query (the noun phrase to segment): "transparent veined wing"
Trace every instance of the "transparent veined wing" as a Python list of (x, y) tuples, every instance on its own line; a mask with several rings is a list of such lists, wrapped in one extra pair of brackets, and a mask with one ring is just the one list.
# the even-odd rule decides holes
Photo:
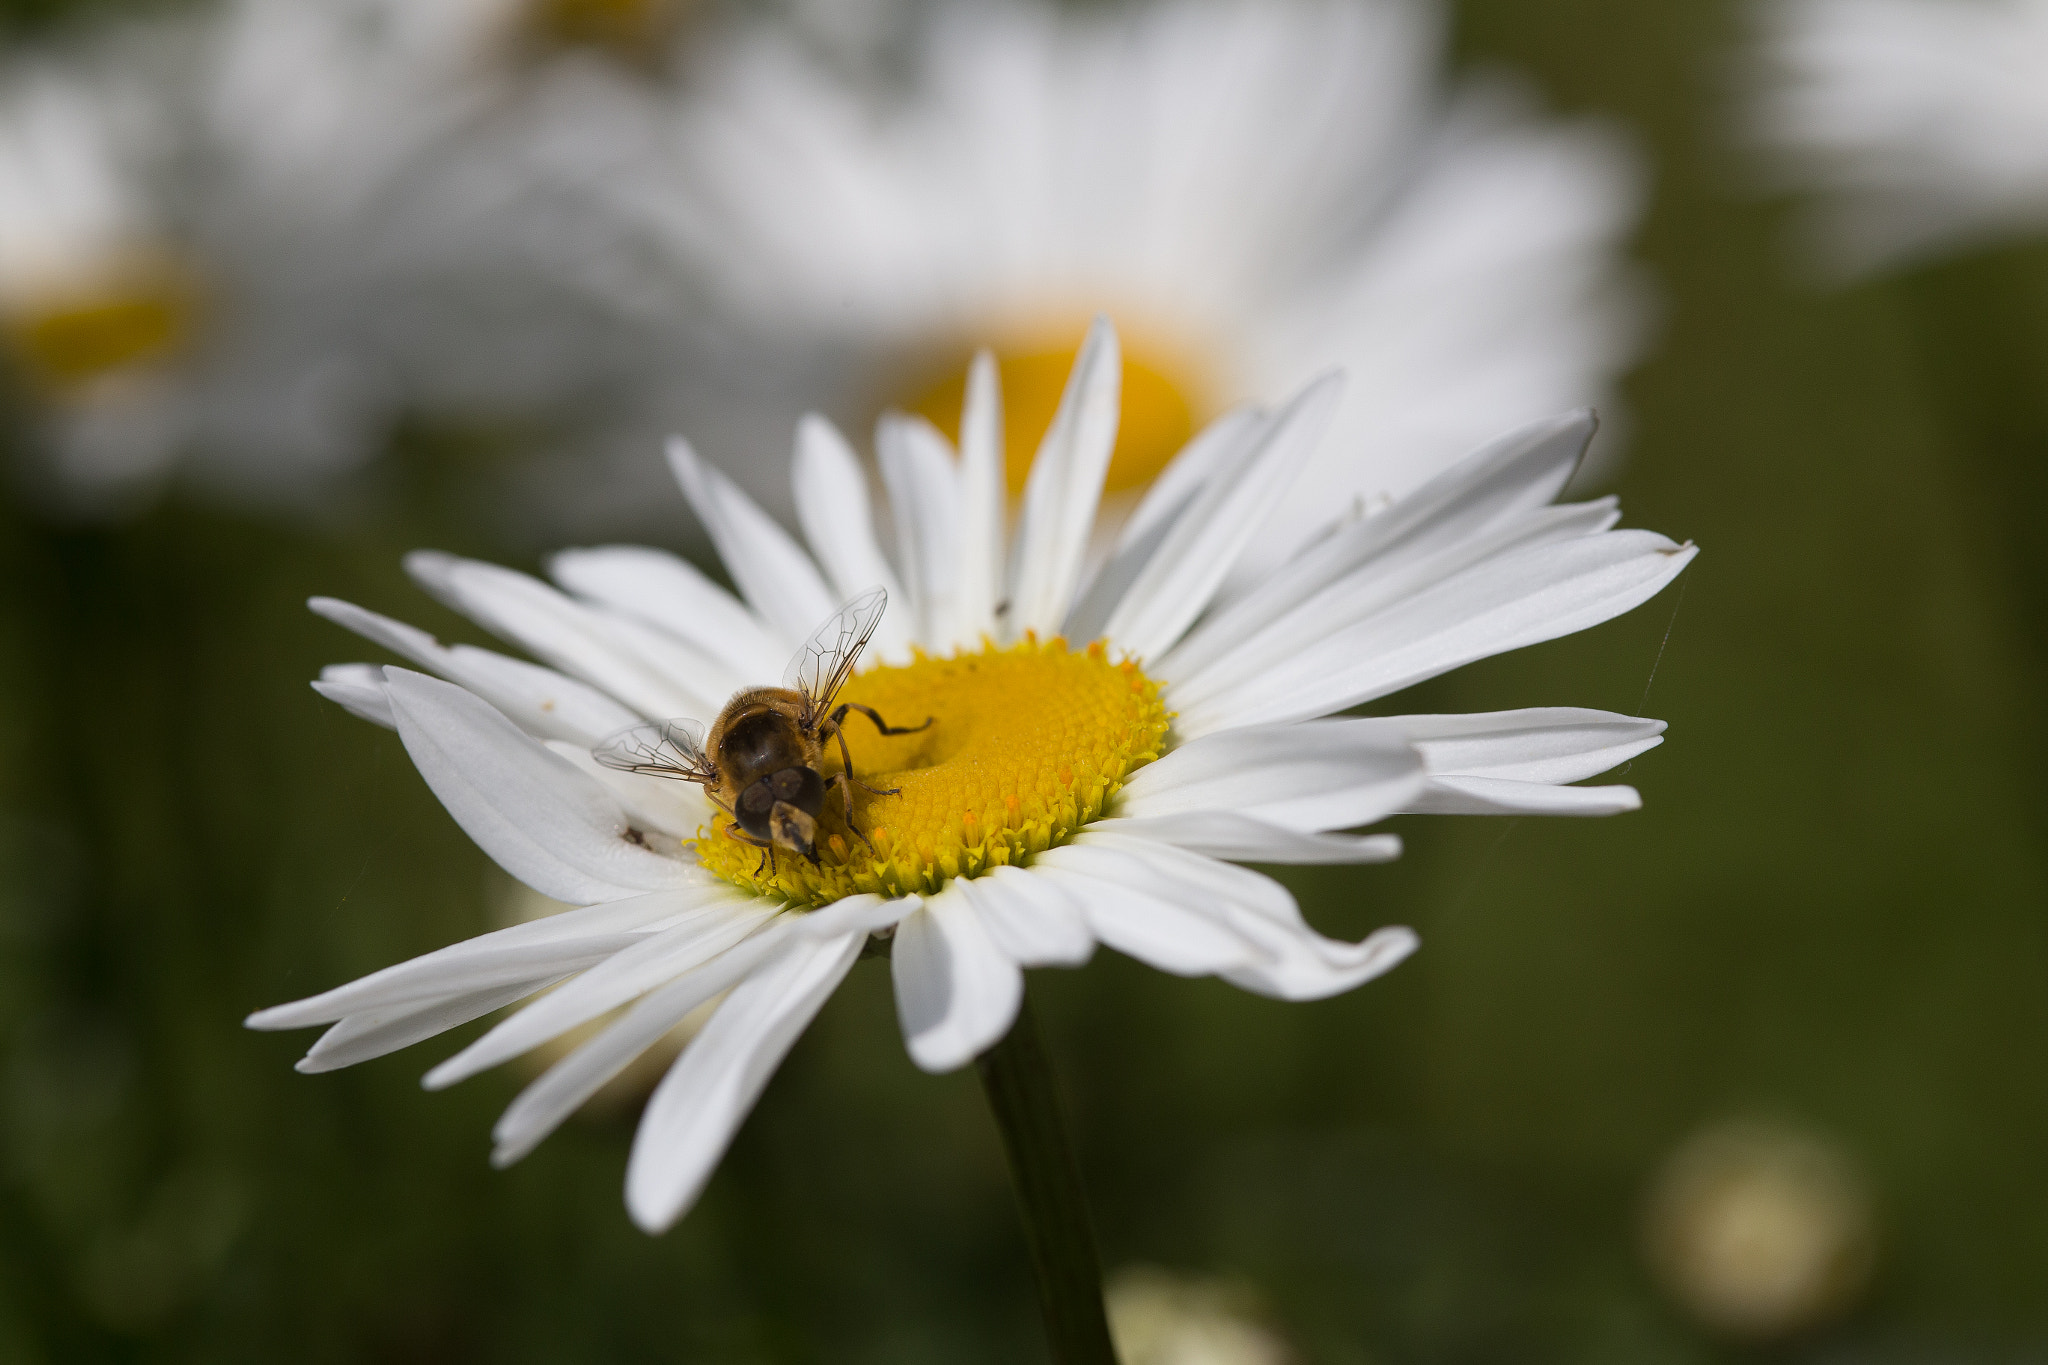
[(632, 727), (610, 737), (592, 751), (598, 764), (620, 771), (673, 778), (710, 785), (716, 782), (714, 767), (703, 752), (704, 727), (694, 720), (678, 719)]
[(824, 712), (852, 672), (858, 656), (876, 630), (888, 605), (886, 590), (876, 586), (851, 600), (832, 618), (819, 627), (792, 660), (784, 674), (784, 685), (803, 694), (813, 719)]

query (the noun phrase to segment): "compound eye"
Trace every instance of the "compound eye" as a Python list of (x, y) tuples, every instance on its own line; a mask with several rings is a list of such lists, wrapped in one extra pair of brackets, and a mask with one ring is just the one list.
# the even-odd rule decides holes
[(771, 789), (769, 781), (760, 781), (749, 786), (740, 796), (740, 805), (743, 812), (754, 815), (766, 815), (775, 803), (777, 796)]
[(794, 802), (804, 789), (805, 769), (791, 768), (776, 773), (770, 780), (775, 798), (780, 800)]

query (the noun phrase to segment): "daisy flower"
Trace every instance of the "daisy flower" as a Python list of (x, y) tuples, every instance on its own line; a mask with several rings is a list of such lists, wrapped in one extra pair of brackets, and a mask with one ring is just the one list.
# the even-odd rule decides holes
[[(665, 552), (632, 546), (566, 551), (551, 561), (556, 587), (506, 568), (427, 552), (408, 563), (428, 591), (542, 662), (452, 644), (351, 604), (316, 598), (314, 609), (416, 665), (340, 664), (314, 686), (356, 714), (396, 730), (423, 777), (459, 824), (513, 878), (579, 908), (476, 938), (248, 1019), (258, 1029), (330, 1025), (298, 1066), (317, 1073), (388, 1053), (546, 990), (426, 1076), (430, 1089), (450, 1085), (618, 1010), (606, 1028), (527, 1087), (495, 1127), (495, 1162), (514, 1162), (691, 1010), (724, 998), (651, 1095), (626, 1174), (629, 1212), (652, 1232), (688, 1210), (772, 1070), (870, 941), (885, 935), (909, 1054), (931, 1072), (960, 1067), (1002, 1038), (1020, 1009), (1023, 967), (1080, 964), (1102, 943), (1176, 975), (1213, 975), (1281, 1000), (1324, 998), (1380, 975), (1416, 946), (1402, 927), (1341, 943), (1312, 931), (1283, 886), (1236, 863), (1352, 863), (1395, 857), (1393, 836), (1352, 832), (1393, 812), (1607, 814), (1639, 805), (1631, 788), (1570, 786), (1660, 742), (1662, 723), (1563, 707), (1474, 715), (1332, 717), (1475, 659), (1586, 628), (1637, 605), (1674, 578), (1695, 552), (1648, 531), (1616, 530), (1613, 499), (1554, 506), (1594, 428), (1584, 411), (1516, 430), (1375, 513), (1340, 516), (1241, 589), (1226, 586), (1276, 505), (1310, 466), (1342, 393), (1329, 374), (1277, 410), (1239, 409), (1207, 427), (1171, 462), (1092, 573), (1084, 561), (1117, 433), (1122, 362), (1115, 332), (1096, 323), (1032, 468), (1013, 534), (1004, 527), (1005, 431), (993, 357), (972, 366), (958, 448), (918, 418), (888, 418), (877, 435), (883, 509), (849, 445), (819, 418), (803, 423), (792, 472), (801, 539), (678, 440), (669, 462), (738, 589), (733, 594)], [(715, 808), (702, 787), (649, 774), (727, 754), (673, 718), (712, 722), (737, 690), (781, 679), (856, 710), (814, 768), (775, 776), (777, 802), (825, 778), (813, 825), (792, 836), (747, 795)]]
[(0, 268), (16, 366), (35, 398), (56, 497), (89, 507), (119, 506), (150, 490), (180, 461), (237, 492), (294, 496), (364, 457), (390, 412), (393, 388), (359, 333), (371, 262), (364, 237), (410, 158), (463, 104), (453, 6), (399, 6), (380, 0), (313, 6), (289, 0), (238, 0), (219, 9), (96, 30), (74, 45), (20, 58), (0, 111)]
[(1884, 268), (1977, 239), (2039, 231), (2048, 224), (2048, 0), (1775, 0), (1757, 11), (1760, 33), (1751, 62), (1753, 90), (1744, 116), (1752, 140), (1773, 156), (1781, 182), (1816, 194), (1811, 227), (1823, 261), (1830, 269), (1854, 274)]
[(48, 413), (72, 469), (89, 482), (116, 477), (138, 460), (134, 447), (152, 445), (148, 418), (165, 400), (164, 362), (188, 345), (195, 326), (195, 292), (182, 254), (171, 245), (146, 191), (147, 164), (162, 154), (160, 131), (146, 85), (106, 66), (17, 56), (0, 76), (0, 320), (7, 359)]
[(626, 41), (669, 7), (621, 0), (229, 0), (166, 20), (107, 25), (50, 50), (16, 56), (0, 80), (0, 327), (39, 416), (56, 496), (87, 507), (118, 506), (148, 492), (180, 464), (220, 490), (257, 499), (309, 502), (378, 450), (393, 414), (423, 396), (413, 361), (458, 343), (448, 319), (456, 306), (429, 286), (458, 254), (450, 224), (466, 214), (448, 158), (524, 88), (533, 56), (600, 39)]
[[(953, 428), (972, 346), (994, 340), (1012, 450), (1028, 454), (1048, 427), (1087, 319), (1106, 304), (1127, 339), (1123, 425), (1106, 483), (1111, 511), (1125, 508), (1199, 425), (1237, 403), (1294, 389), (1327, 363), (1356, 377), (1333, 419), (1333, 439), (1268, 516), (1245, 567), (1259, 571), (1343, 502), (1404, 495), (1497, 431), (1578, 404), (1604, 403), (1641, 337), (1641, 293), (1619, 254), (1641, 200), (1636, 159), (1608, 127), (1541, 117), (1518, 85), (1501, 79), (1441, 87), (1441, 12), (1425, 0), (1154, 0), (1129, 11), (1024, 2), (937, 6), (907, 30), (885, 77), (784, 28), (739, 29), (685, 53), (683, 80), (622, 99), (562, 103), (559, 135), (592, 154), (520, 174), (560, 180), (568, 200), (550, 268), (613, 300), (618, 316), (674, 324), (665, 342), (693, 358), (667, 368), (646, 396), (646, 421), (686, 420), (733, 477), (774, 510), (790, 506), (775, 464), (746, 454), (780, 438), (803, 405), (820, 403), (858, 423), (894, 406)], [(593, 491), (581, 465), (564, 466), (559, 500), (646, 506), (643, 459), (630, 447), (631, 467)], [(1009, 471), (1014, 496), (1030, 462)]]
[(1238, 1281), (1179, 1275), (1154, 1266), (1136, 1265), (1124, 1268), (1111, 1279), (1106, 1290), (1108, 1313), (1119, 1361), (1127, 1365), (1286, 1365), (1297, 1357), (1262, 1309), (1262, 1296), (1255, 1286)]

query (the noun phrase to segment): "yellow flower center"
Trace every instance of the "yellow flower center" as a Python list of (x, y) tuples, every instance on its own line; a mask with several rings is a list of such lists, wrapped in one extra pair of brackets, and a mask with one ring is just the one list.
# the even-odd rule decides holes
[[(1104, 488), (1111, 494), (1144, 487), (1158, 473), (1210, 414), (1201, 398), (1209, 386), (1199, 381), (1196, 367), (1165, 349), (1129, 347), (1124, 354), (1121, 414), (1117, 440)], [(1021, 495), (1035, 453), (1056, 412), (1079, 348), (1025, 346), (997, 350), (1003, 400), (1008, 482), (1012, 496)], [(963, 359), (941, 381), (924, 390), (910, 408), (949, 434), (957, 433), (962, 412), (968, 359)]]
[(533, 0), (529, 21), (534, 34), (547, 46), (579, 46), (605, 48), (628, 57), (646, 56), (659, 47), (675, 27), (680, 0)]
[[(861, 713), (850, 712), (845, 723), (856, 779), (894, 794), (876, 795), (854, 788), (854, 819), (867, 841), (847, 830), (838, 790), (828, 791), (817, 843), (818, 865), (782, 850), (767, 864), (762, 849), (730, 836), (723, 819), (701, 831), (694, 845), (706, 868), (752, 891), (801, 904), (820, 905), (860, 891), (894, 895), (934, 892), (951, 878), (975, 876), (1061, 844), (1096, 817), (1133, 770), (1157, 757), (1170, 719), (1155, 683), (1132, 661), (1113, 662), (1100, 642), (1074, 652), (1060, 639), (1044, 643), (1028, 638), (1019, 644), (875, 669), (849, 680), (839, 699), (871, 706), (892, 725), (915, 725), (932, 716), (930, 727), (910, 735), (880, 736)], [(827, 742), (826, 776), (839, 770), (837, 743)]]
[(137, 278), (98, 294), (74, 294), (21, 310), (5, 321), (11, 345), (30, 376), (48, 389), (71, 389), (117, 370), (164, 359), (188, 343), (197, 327), (198, 298), (182, 279), (167, 275)]

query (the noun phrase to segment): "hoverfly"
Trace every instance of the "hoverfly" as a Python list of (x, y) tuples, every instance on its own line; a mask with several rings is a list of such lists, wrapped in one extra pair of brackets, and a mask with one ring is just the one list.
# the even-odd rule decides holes
[[(830, 785), (841, 790), (847, 827), (873, 846), (853, 821), (852, 786), (880, 795), (894, 795), (899, 789), (877, 789), (855, 778), (842, 725), (849, 711), (864, 713), (884, 736), (915, 733), (932, 725), (932, 717), (915, 727), (892, 727), (871, 707), (855, 702), (832, 705), (887, 608), (886, 592), (878, 587), (856, 597), (816, 631), (787, 666), (782, 687), (754, 686), (736, 692), (713, 723), (707, 740), (699, 722), (681, 719), (635, 727), (610, 738), (593, 752), (597, 762), (616, 770), (678, 779), (704, 785), (712, 802), (731, 818), (725, 830), (735, 838), (764, 850), (762, 867), (772, 869), (777, 848), (793, 852), (817, 864), (817, 824)], [(843, 769), (827, 778), (819, 771), (825, 741), (837, 738)]]

